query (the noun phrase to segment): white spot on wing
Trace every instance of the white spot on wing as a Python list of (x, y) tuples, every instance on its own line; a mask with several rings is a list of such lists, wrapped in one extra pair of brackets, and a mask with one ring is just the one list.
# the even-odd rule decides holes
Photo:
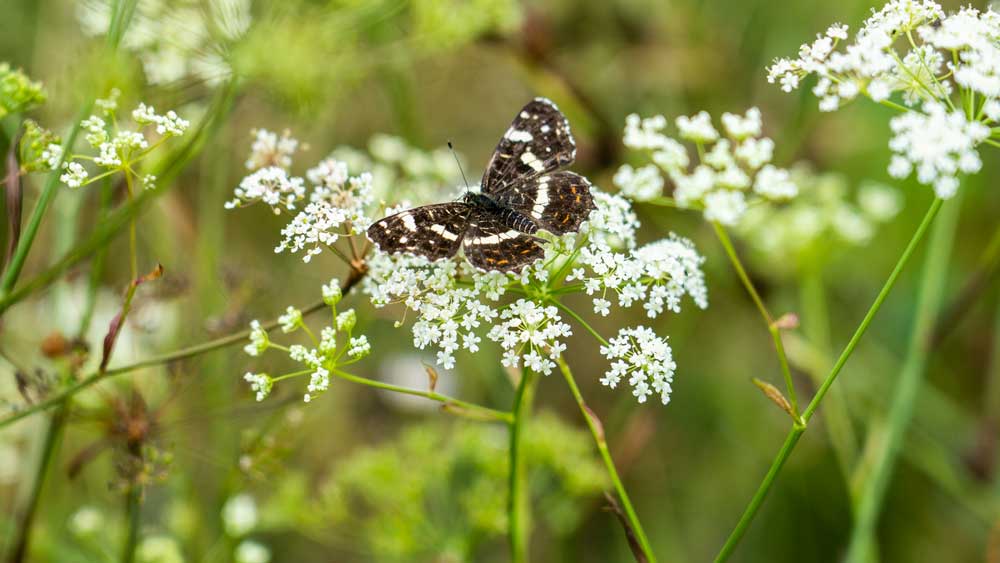
[(497, 244), (504, 240), (515, 238), (521, 234), (519, 231), (511, 229), (504, 233), (491, 235), (487, 237), (483, 237), (467, 239), (466, 244), (475, 246), (482, 245), (490, 245)]
[(549, 125), (543, 125), (540, 127), (540, 131), (543, 133), (548, 133), (551, 129)]
[(539, 184), (534, 205), (533, 206), (531, 215), (536, 219), (540, 219), (549, 202), (548, 189), (548, 176), (544, 176)]
[(531, 168), (536, 171), (540, 171), (544, 169), (543, 163), (529, 150), (522, 153), (520, 160)]
[(521, 111), (519, 115), (520, 115), (520, 118), (525, 119), (529, 118), (529, 113), (525, 111)]
[(401, 216), (405, 228), (413, 232), (417, 231), (417, 227), (414, 219), (412, 215), (408, 213)]
[(513, 129), (515, 128), (509, 128), (504, 136), (509, 140), (515, 142), (529, 142), (533, 140), (533, 136), (528, 131)]
[(440, 235), (447, 240), (453, 241), (458, 239), (458, 235), (447, 230), (445, 226), (439, 224), (435, 224), (430, 227), (432, 231)]

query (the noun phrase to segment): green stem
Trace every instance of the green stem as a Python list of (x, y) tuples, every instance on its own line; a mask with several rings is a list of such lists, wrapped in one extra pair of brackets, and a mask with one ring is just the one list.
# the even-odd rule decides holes
[[(916, 249), (941, 207), (943, 200), (935, 198), (878, 295), (838, 359), (802, 415), (803, 421), (808, 422), (829, 390), (891, 291), (903, 269)], [(716, 558), (717, 563), (727, 560), (739, 543), (753, 519), (777, 476), (805, 429), (805, 426), (793, 425), (782, 447), (773, 461), (769, 470), (734, 529), (730, 534)]]
[(523, 432), (529, 416), (538, 375), (532, 371), (525, 369), (516, 391), (512, 413), (513, 417), (510, 426), (509, 453), (509, 495), (508, 500), (509, 542), (512, 563), (526, 563), (528, 559), (530, 528), (530, 502), (523, 448)]
[(514, 420), (511, 413), (497, 410), (473, 403), (468, 402), (434, 392), (403, 387), (361, 377), (339, 370), (333, 370), (333, 374), (340, 378), (354, 383), (403, 394), (421, 397), (440, 402), (444, 408), (457, 414), (467, 415), (474, 418), (504, 422), (509, 424)]
[[(816, 386), (820, 385), (829, 369), (833, 354), (830, 332), (830, 323), (826, 292), (821, 272), (811, 271), (804, 275), (800, 290), (803, 315), (802, 332), (818, 353), (815, 361), (810, 362), (808, 371)], [(839, 386), (830, 390), (824, 415), (825, 425), (839, 466), (845, 481), (849, 486), (851, 476), (857, 457), (856, 439), (843, 387)]]
[(0, 278), (0, 302), (4, 301), (12, 291), (26, 260), (28, 254), (38, 233), (43, 218), (49, 206), (55, 197), (60, 187), (59, 179), (62, 168), (62, 163), (71, 152), (80, 127), (80, 123), (90, 112), (92, 102), (88, 102), (83, 105), (68, 134), (62, 146), (62, 154), (56, 167), (47, 176), (41, 192), (30, 217), (22, 233), (10, 262)]
[[(74, 384), (59, 391), (44, 400), (31, 405), (0, 420), (0, 429), (23, 418), (48, 409), (87, 388), (105, 379), (143, 368), (181, 360), (199, 355), (245, 341), (251, 332), (247, 329), (224, 337), (157, 356), (131, 364), (96, 373), (82, 379)], [(345, 295), (362, 279), (363, 275), (354, 271), (342, 285), (342, 291)], [(326, 308), (324, 301), (318, 301), (301, 309), (304, 316)], [(264, 330), (271, 331), (279, 326), (279, 320), (275, 319), (261, 326)]]
[(563, 375), (590, 430), (614, 487), (620, 499), (630, 525), (646, 559), (650, 563), (655, 563), (656, 559), (654, 553), (624, 486), (619, 476), (609, 450), (603, 428), (596, 416), (586, 404), (568, 364), (560, 355), (557, 362)]
[(725, 228), (717, 222), (712, 222), (713, 227), (742, 283), (749, 294), (765, 322), (772, 339), (778, 357), (789, 398), (794, 419), (797, 425), (801, 423), (799, 413), (796, 394), (779, 327), (775, 324), (774, 320), (748, 275)]
[(605, 346), (609, 345), (608, 341), (602, 336), (592, 327), (583, 318), (570, 308), (566, 306), (554, 298), (550, 297), (549, 301), (569, 315), (579, 323), (600, 343)]
[(861, 484), (857, 510), (846, 559), (847, 563), (861, 563), (868, 560), (868, 554), (873, 553), (876, 525), (903, 441), (913, 415), (914, 408), (926, 371), (929, 354), (928, 340), (934, 326), (934, 321), (943, 301), (945, 283), (947, 279), (949, 254), (954, 238), (960, 207), (957, 201), (950, 204), (934, 227), (922, 273), (915, 318), (911, 330), (909, 347), (896, 388), (890, 395), (892, 399), (888, 414), (885, 438), (881, 440), (866, 480)]
[(141, 517), (142, 487), (137, 483), (132, 483), (127, 494), (126, 503), (127, 526), (125, 542), (123, 547), (122, 558), (123, 563), (131, 563), (134, 561), (136, 548), (138, 544), (141, 521)]
[[(137, 226), (136, 217), (132, 216), (129, 221), (129, 253), (131, 277), (133, 280), (138, 278), (137, 239)], [(134, 201), (134, 190), (132, 174), (129, 170), (124, 172), (126, 182), (128, 201), (130, 203)]]
[(30, 495), (15, 532), (14, 549), (8, 561), (12, 563), (19, 563), (27, 560), (30, 543), (32, 526), (39, 504), (43, 487), (63, 432), (68, 411), (68, 405), (63, 403), (53, 414), (48, 423), (46, 430), (42, 451), (36, 470)]

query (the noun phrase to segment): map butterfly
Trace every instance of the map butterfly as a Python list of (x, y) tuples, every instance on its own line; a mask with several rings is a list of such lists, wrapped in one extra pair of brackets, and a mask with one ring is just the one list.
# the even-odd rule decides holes
[(484, 174), (480, 193), (468, 192), (458, 201), (424, 206), (400, 212), (377, 221), (368, 230), (368, 236), (381, 250), (391, 253), (409, 253), (436, 260), (452, 257), (462, 248), (466, 259), (480, 270), (516, 272), (544, 256), (541, 238), (534, 236), (537, 231), (544, 230), (557, 235), (577, 231), (595, 207), (587, 179), (573, 172), (558, 170), (574, 162), (576, 149), (567, 120), (552, 101), (537, 97), (522, 108), (498, 144)]

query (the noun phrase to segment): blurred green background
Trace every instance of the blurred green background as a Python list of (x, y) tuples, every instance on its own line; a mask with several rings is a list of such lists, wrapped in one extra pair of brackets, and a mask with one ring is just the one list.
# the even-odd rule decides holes
[[(139, 359), (210, 339), (318, 298), (320, 284), (346, 272), (330, 255), (304, 265), (298, 256), (272, 252), (285, 219), (260, 208), (225, 212), (222, 205), (241, 178), (253, 128), (286, 129), (308, 146), (295, 161), (303, 169), (341, 145), (366, 150), (374, 133), (395, 134), (419, 149), (434, 150), (451, 140), (464, 156), (468, 175), (477, 177), (514, 112), (533, 95), (549, 96), (567, 113), (580, 148), (575, 169), (610, 191), (613, 172), (628, 158), (619, 142), (625, 115), (720, 113), (760, 106), (780, 166), (802, 161), (852, 187), (868, 179), (887, 183), (889, 109), (863, 103), (822, 115), (808, 90), (787, 94), (766, 83), (764, 67), (838, 20), (855, 29), (874, 6), (863, 2), (675, 1), (557, 2), (393, 0), (294, 1), (251, 3), (252, 22), (243, 37), (226, 41), (225, 60), (236, 76), (232, 108), (213, 137), (140, 219), (140, 270), (163, 263), (167, 277), (148, 291), (115, 361)], [(257, 404), (241, 377), (254, 363), (236, 347), (119, 378), (78, 396), (41, 495), (28, 561), (114, 561), (125, 525), (119, 467), (130, 421), (145, 424), (144, 444), (156, 451), (142, 510), (143, 557), (150, 561), (253, 561), (258, 546), (274, 561), (504, 561), (505, 429), (469, 421), (341, 382), (308, 406), (292, 384)], [(646, 242), (673, 232), (692, 238), (706, 258), (710, 309), (660, 317), (652, 326), (670, 338), (678, 368), (671, 405), (636, 405), (629, 393), (600, 386), (604, 360), (579, 328), (568, 347), (584, 396), (603, 421), (614, 457), (661, 561), (709, 561), (726, 539), (785, 436), (790, 421), (751, 384), (751, 377), (781, 381), (770, 338), (708, 225), (697, 214), (638, 205)], [(985, 276), (974, 301), (956, 322), (944, 325), (879, 525), (881, 561), (1000, 561), (1000, 485), (996, 473), (1000, 388), (998, 295), (991, 262), (982, 258), (998, 221), (997, 160), (987, 152), (984, 170), (967, 182), (945, 300), (951, 303), (974, 275)], [(61, 132), (82, 101), (121, 88), (125, 107), (140, 100), (197, 120), (226, 78), (189, 65), (156, 80), (139, 53), (167, 55), (208, 8), (208, 2), (139, 2), (143, 19), (149, 39), (109, 60), (79, 21), (94, 5), (52, 0), (0, 0), (0, 58), (46, 84), (50, 99), (31, 116)], [(605, 478), (582, 419), (562, 380), (554, 376), (541, 382), (530, 446), (534, 520), (532, 552), (535, 561), (631, 561), (623, 531), (601, 496)], [(896, 184), (905, 196), (904, 210), (866, 245), (826, 253), (807, 272), (739, 245), (773, 312), (798, 312), (805, 328), (788, 337), (800, 395), (814, 390), (808, 366), (830, 362), (799, 334), (826, 308), (831, 349), (839, 352), (872, 300), (933, 196), (928, 189), (911, 181)], [(829, 441), (823, 405), (736, 554), (734, 561), (838, 561), (851, 528), (850, 488)], [(881, 424), (907, 344), (921, 250), (838, 381), (858, 454)], [(7, 402), (20, 403), (13, 371), (55, 370), (40, 346), (49, 335), (77, 325), (89, 261), (71, 268), (66, 279), (5, 313), (0, 391)], [(48, 419), (38, 415), (0, 431), (0, 530), (11, 539), (16, 515), (32, 484)], [(348, 297), (375, 349), (355, 373), (423, 386), (422, 356), (412, 350), (408, 329), (392, 327), (398, 311), (373, 311), (360, 294)], [(23, 277), (37, 273), (95, 228), (98, 191), (63, 189), (44, 225)], [(459, 354), (457, 368), (441, 377), (454, 396), (507, 410), (514, 393), (491, 345), (474, 356)], [(90, 347), (95, 350), (129, 275), (123, 235), (108, 250)], [(596, 321), (604, 334), (646, 320), (639, 310)], [(26, 186), (26, 210), (38, 195), (40, 176)], [(202, 44), (186, 55), (196, 59), (210, 51)]]

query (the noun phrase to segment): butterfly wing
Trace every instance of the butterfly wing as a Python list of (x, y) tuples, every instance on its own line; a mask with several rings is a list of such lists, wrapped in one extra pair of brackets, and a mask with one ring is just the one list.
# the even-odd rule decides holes
[(567, 120), (551, 100), (543, 98), (536, 98), (522, 108), (498, 144), (484, 174), (481, 192), (496, 198), (522, 182), (571, 164), (575, 160), (576, 148)]
[(519, 272), (525, 266), (543, 257), (545, 250), (537, 243), (539, 239), (510, 228), (503, 224), (495, 213), (491, 213), (487, 210), (476, 208), (470, 213), (467, 231), (463, 244), (464, 253), (468, 261), (474, 266), (480, 269), (490, 271)]
[(461, 202), (454, 202), (419, 207), (394, 214), (372, 224), (368, 230), (368, 237), (381, 250), (388, 253), (410, 253), (422, 256), (432, 260), (437, 260), (454, 256), (461, 245), (468, 228), (471, 205)]
[(513, 209), (533, 219), (538, 227), (556, 234), (575, 232), (595, 208), (589, 180), (582, 176), (569, 171), (556, 171), (522, 181), (495, 197), (499, 204)]

